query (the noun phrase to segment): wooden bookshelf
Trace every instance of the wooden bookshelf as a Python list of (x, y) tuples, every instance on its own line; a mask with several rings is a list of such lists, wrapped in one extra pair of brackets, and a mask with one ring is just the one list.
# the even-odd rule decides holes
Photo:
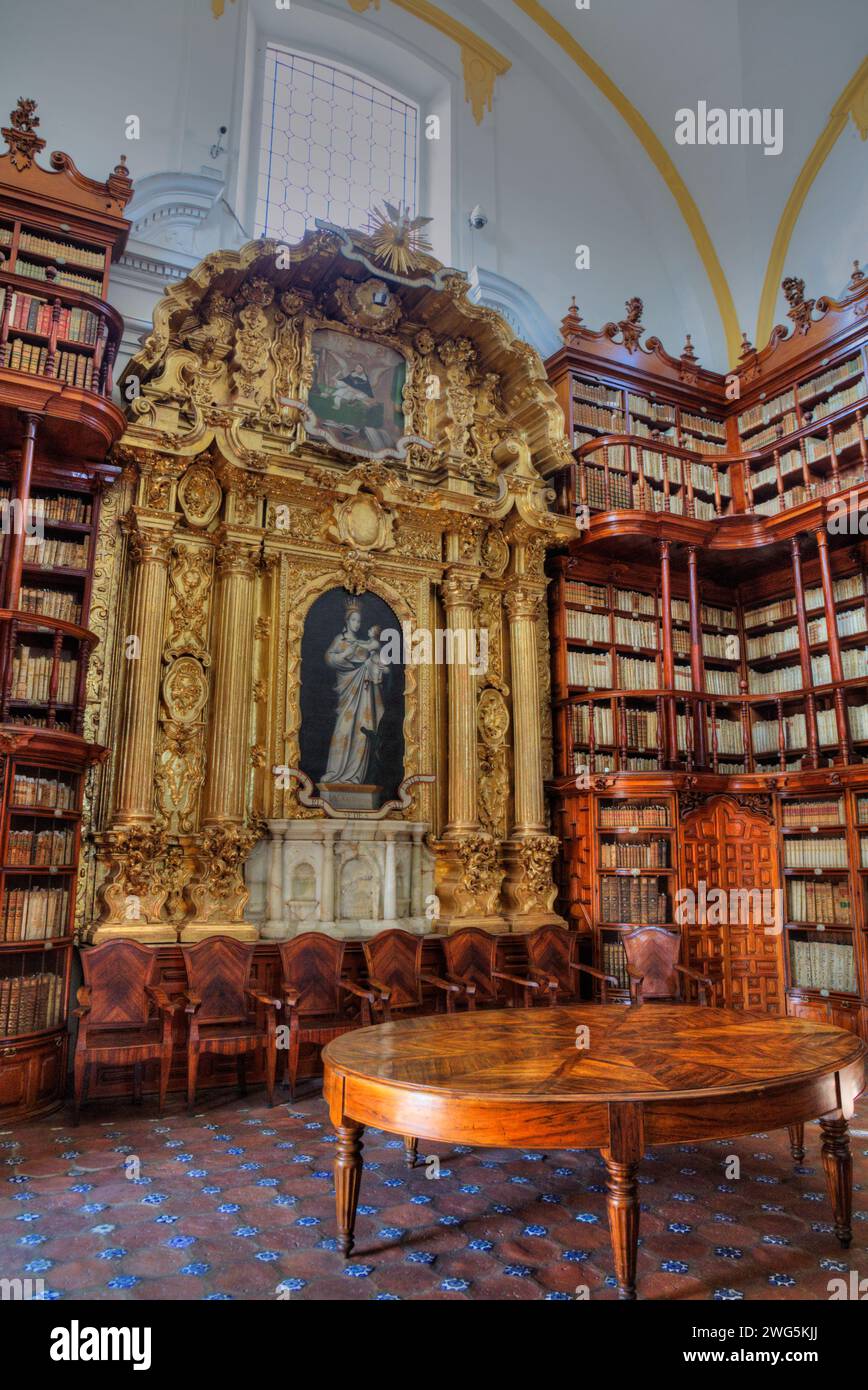
[(105, 752), (82, 738), (88, 661), (96, 640), (87, 627), (101, 495), (119, 472), (105, 457), (124, 429), (123, 415), (111, 399), (111, 371), (122, 325), (106, 301), (110, 261), (123, 249), (129, 225), (121, 215), (132, 189), (122, 164), (104, 185), (83, 177), (65, 154), (52, 156), (53, 172), (41, 169), (35, 158), (43, 145), (31, 103), (21, 103), (5, 136), (11, 150), (0, 158), (0, 498), (6, 523), (0, 536), (0, 951), (0, 1120), (43, 1113), (61, 1103), (66, 1089), (67, 1019), (83, 797), (88, 767)]

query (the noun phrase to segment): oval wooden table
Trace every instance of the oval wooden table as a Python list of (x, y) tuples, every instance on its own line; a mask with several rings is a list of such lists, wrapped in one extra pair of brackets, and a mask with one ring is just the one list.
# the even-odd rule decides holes
[(607, 1170), (608, 1214), (620, 1298), (634, 1299), (639, 1216), (637, 1169), (646, 1146), (729, 1138), (819, 1119), (822, 1129), (822, 1156), (837, 1238), (845, 1248), (851, 1241), (852, 1164), (847, 1123), (864, 1082), (866, 1046), (852, 1033), (794, 1018), (775, 1018), (722, 1009), (647, 1004), (639, 1007), (592, 1005), (500, 1010), (425, 1017), (362, 1028), (330, 1042), (324, 1050), (324, 1091), (338, 1138), (334, 1169), (339, 1243), (345, 1256), (351, 1252), (362, 1170), (362, 1136), (365, 1124), (404, 1136), (409, 1162), (415, 1161), (415, 1135), (436, 1142), (498, 1147), (566, 1149), (600, 1148)]

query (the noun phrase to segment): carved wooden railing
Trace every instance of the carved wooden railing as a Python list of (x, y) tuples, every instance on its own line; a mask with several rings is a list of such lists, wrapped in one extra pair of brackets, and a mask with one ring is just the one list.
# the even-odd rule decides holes
[[(24, 375), (59, 380), (60, 352), (69, 351), (90, 359), (92, 363), (89, 384), (78, 388), (109, 398), (113, 387), (112, 373), (121, 339), (123, 320), (114, 308), (105, 302), (82, 291), (60, 285), (55, 281), (42, 281), (0, 270), (0, 289), (6, 290), (0, 322), (0, 367), (20, 371)], [(45, 332), (12, 325), (15, 295), (26, 295), (41, 301), (50, 310)], [(79, 339), (62, 339), (59, 334), (63, 309), (78, 309), (93, 315), (97, 322), (96, 340), (90, 343)], [(12, 367), (13, 343), (19, 337), (28, 344), (47, 351), (40, 370)]]
[[(82, 732), (87, 674), (90, 653), (98, 641), (96, 634), (69, 622), (19, 609), (0, 609), (0, 722), (28, 723), (34, 722), (45, 728), (66, 730), (78, 734)], [(19, 636), (28, 633), (51, 636), (51, 663), (45, 699), (33, 699), (15, 692), (13, 684), (15, 676), (14, 654)], [(58, 697), (61, 660), (65, 641), (75, 642), (75, 658), (77, 666), (71, 700), (60, 701)], [(57, 719), (59, 713), (69, 717)]]
[[(562, 730), (561, 747), (569, 751), (559, 775), (581, 779), (583, 773), (660, 771), (676, 769), (753, 773), (787, 771), (793, 758), (800, 758), (802, 768), (818, 768), (827, 757), (840, 766), (862, 761), (849, 735), (836, 730), (834, 740), (821, 740), (818, 724), (817, 697), (815, 691), (789, 692), (784, 696), (744, 693), (736, 697), (692, 692), (637, 689), (572, 695), (559, 702)], [(652, 738), (643, 744), (628, 737), (628, 705), (639, 702), (644, 713), (657, 715)], [(770, 747), (756, 747), (752, 710), (774, 708), (774, 717), (760, 721), (767, 727), (777, 725), (776, 738), (770, 736)], [(794, 706), (805, 719), (805, 743), (793, 748), (787, 734), (786, 708)], [(832, 682), (823, 687), (822, 696), (831, 710), (859, 681)], [(696, 750), (706, 750), (701, 758)]]

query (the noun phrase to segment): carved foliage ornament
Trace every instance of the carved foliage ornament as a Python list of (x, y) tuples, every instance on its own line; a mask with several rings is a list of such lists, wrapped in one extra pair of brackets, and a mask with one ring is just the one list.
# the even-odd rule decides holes
[(477, 834), (468, 836), (459, 841), (456, 848), (462, 871), (460, 882), (455, 892), (455, 899), (459, 915), (493, 915), (497, 909), (500, 888), (504, 875), (499, 863), (496, 843), (489, 835)]
[(522, 876), (514, 888), (521, 915), (539, 909), (551, 911), (558, 892), (552, 876), (552, 863), (559, 849), (559, 840), (556, 836), (538, 835), (519, 841), (517, 854)]
[(214, 473), (211, 468), (203, 464), (195, 464), (188, 469), (179, 486), (178, 493), (178, 502), (189, 525), (200, 528), (206, 528), (218, 513), (222, 499), (222, 491)]

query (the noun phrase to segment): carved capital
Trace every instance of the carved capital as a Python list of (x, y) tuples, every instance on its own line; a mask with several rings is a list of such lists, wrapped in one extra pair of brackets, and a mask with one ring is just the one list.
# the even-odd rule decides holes
[(129, 532), (129, 546), (131, 557), (136, 565), (143, 565), (147, 563), (156, 563), (168, 568), (173, 546), (173, 536), (171, 532), (161, 531), (149, 531), (138, 527)]
[(476, 577), (460, 571), (451, 570), (441, 584), (440, 590), (445, 609), (448, 613), (460, 607), (476, 608), (478, 600), (478, 581)]
[(220, 576), (238, 575), (247, 578), (253, 578), (256, 573), (258, 554), (258, 548), (236, 538), (223, 537), (215, 549), (215, 563), (217, 571)]
[(543, 596), (541, 591), (520, 585), (505, 593), (504, 601), (511, 623), (524, 620), (535, 624), (540, 612)]

